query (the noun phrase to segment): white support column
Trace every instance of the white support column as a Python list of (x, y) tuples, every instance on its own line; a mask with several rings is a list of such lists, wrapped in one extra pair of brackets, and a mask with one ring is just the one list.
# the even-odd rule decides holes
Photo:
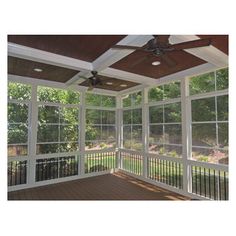
[(191, 177), (191, 170), (189, 165), (188, 164), (188, 159), (191, 155), (191, 106), (189, 98), (189, 87), (188, 78), (184, 78), (181, 82), (181, 101), (182, 121), (182, 140), (183, 148), (182, 152), (183, 166), (183, 190), (186, 194), (187, 193), (192, 190), (191, 189), (191, 182), (192, 184)]
[(36, 163), (36, 155), (37, 135), (38, 115), (37, 95), (37, 85), (33, 84), (32, 83), (31, 98), (30, 108), (29, 117), (29, 130), (28, 134), (29, 134), (28, 140), (29, 146), (28, 151), (29, 149), (29, 154), (27, 170), (27, 184), (32, 185), (36, 184), (35, 183)]
[(142, 91), (142, 128), (142, 134), (143, 152), (143, 177), (146, 178), (148, 177), (148, 162), (146, 152), (147, 154), (149, 149), (148, 144), (148, 121), (149, 117), (148, 100), (148, 88), (144, 88)]
[(80, 140), (80, 153), (81, 153), (79, 157), (78, 164), (79, 175), (84, 175), (85, 173), (85, 167), (84, 169), (85, 162), (84, 158), (86, 157), (84, 156), (85, 150), (85, 138), (86, 120), (86, 116), (85, 99), (85, 95), (86, 95), (85, 91), (82, 91), (80, 94)]
[(116, 140), (117, 156), (116, 154), (117, 160), (117, 167), (118, 169), (122, 168), (122, 162), (120, 154), (121, 142), (123, 132), (122, 127), (122, 99), (120, 95), (119, 94), (116, 98)]

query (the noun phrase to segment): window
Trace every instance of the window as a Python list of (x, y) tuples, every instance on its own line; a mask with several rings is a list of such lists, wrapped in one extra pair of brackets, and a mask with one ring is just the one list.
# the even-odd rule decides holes
[(24, 156), (28, 155), (28, 125), (29, 101), (28, 101), (31, 97), (31, 86), (23, 84), (10, 82), (8, 86), (8, 157), (19, 156)]
[(95, 150), (102, 149), (111, 148), (116, 146), (116, 113), (114, 109), (116, 105), (116, 101), (115, 97), (102, 95), (92, 94), (88, 93), (86, 96), (86, 103), (87, 107), (86, 112), (86, 134), (85, 138), (86, 142), (86, 150)]
[(191, 102), (192, 118), (192, 159), (206, 162), (228, 164), (228, 96), (227, 92), (219, 94), (216, 92), (219, 90), (227, 89), (228, 85), (228, 68), (191, 78), (190, 83), (190, 90), (191, 94), (210, 92), (215, 94), (207, 97), (196, 99), (193, 98)]
[[(123, 107), (126, 108), (126, 109), (123, 110), (123, 147), (127, 149), (140, 150), (142, 150), (143, 145), (142, 142), (142, 108), (139, 108), (142, 102), (142, 95), (141, 91), (127, 95), (122, 99), (123, 101)], [(126, 107), (130, 107), (130, 109), (127, 109)], [(137, 107), (138, 108), (133, 108), (133, 107)]]
[[(64, 152), (71, 152), (79, 150), (79, 110), (78, 106), (79, 100), (79, 93), (71, 91), (67, 91), (58, 89), (39, 87), (38, 90), (38, 100), (42, 101), (38, 107), (38, 120), (37, 143), (37, 154), (53, 153)], [(61, 101), (61, 105), (57, 103)], [(56, 105), (51, 105), (52, 102)], [(47, 104), (48, 101), (50, 104)], [(73, 104), (75, 105), (68, 105)]]
[[(149, 152), (156, 153), (160, 155), (164, 155), (174, 157), (181, 157), (182, 153), (182, 136), (181, 113), (181, 107), (180, 98), (179, 98), (181, 94), (180, 89), (180, 82), (175, 82), (156, 87), (149, 90), (149, 102), (152, 104), (149, 108)], [(172, 99), (172, 103), (168, 101)], [(155, 103), (157, 105), (152, 105)]]

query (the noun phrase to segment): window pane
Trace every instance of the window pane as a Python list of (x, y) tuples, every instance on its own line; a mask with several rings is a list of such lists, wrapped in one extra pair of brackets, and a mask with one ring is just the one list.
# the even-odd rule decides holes
[(60, 128), (60, 142), (77, 141), (78, 141), (79, 137), (79, 133), (78, 126), (76, 125), (61, 125)]
[(89, 124), (101, 124), (101, 111), (99, 110), (95, 110), (87, 109), (86, 112), (86, 123)]
[(44, 154), (51, 153), (55, 153), (59, 152), (59, 144), (57, 143), (53, 143), (55, 144), (37, 144), (37, 154)]
[(133, 139), (137, 141), (138, 140), (142, 141), (142, 126), (136, 125), (134, 126), (132, 126), (132, 139)]
[(103, 126), (102, 129), (102, 138), (100, 139), (108, 141), (110, 140), (114, 140), (116, 137), (115, 126)]
[(59, 140), (59, 125), (53, 125), (39, 124), (38, 127), (38, 132), (37, 141), (40, 142), (58, 142)]
[(228, 95), (224, 95), (226, 96), (221, 96), (217, 97), (217, 107), (218, 121), (227, 121), (228, 119)]
[(212, 73), (209, 73), (193, 77), (190, 80), (189, 87), (190, 85), (190, 95), (191, 95), (208, 92), (215, 91), (215, 77), (214, 72), (210, 72)]
[(218, 123), (218, 139), (219, 147), (222, 148), (227, 148), (228, 146), (228, 123)]
[(44, 123), (59, 123), (59, 108), (55, 106), (39, 106), (38, 109), (38, 116), (39, 122)]
[(192, 145), (197, 146), (205, 146), (212, 147), (216, 146), (216, 124), (192, 124)]
[(9, 157), (18, 156), (24, 156), (28, 154), (28, 146), (26, 145), (8, 145), (8, 155)]
[(131, 126), (124, 126), (123, 129), (123, 139), (126, 140), (131, 140)]
[(131, 110), (127, 110), (123, 111), (123, 124), (131, 124), (132, 112)]
[(101, 96), (96, 94), (86, 93), (86, 105), (95, 106), (101, 106)]
[(28, 119), (28, 105), (24, 104), (20, 104), (10, 103), (8, 105), (8, 122), (11, 123), (16, 123), (18, 122), (27, 123)]
[(8, 98), (11, 99), (23, 100), (27, 100), (31, 98), (31, 86), (29, 85), (17, 83), (11, 82), (9, 82), (8, 87)]
[(152, 106), (154, 107), (150, 107), (149, 110), (149, 117), (150, 123), (163, 123), (163, 106)]
[(27, 125), (23, 124), (9, 124), (8, 127), (8, 144), (26, 143), (27, 143), (28, 139), (28, 130)]
[(164, 142), (163, 129), (163, 125), (150, 125), (149, 138), (149, 143), (154, 143), (159, 142), (157, 143), (162, 143)]
[(178, 144), (182, 144), (182, 136), (181, 125), (165, 125), (164, 127), (165, 133), (164, 137), (165, 139), (165, 143)]
[(136, 93), (133, 93), (132, 96), (132, 105), (137, 106), (135, 105), (140, 105), (142, 102), (142, 92), (140, 91)]
[(101, 127), (99, 124), (98, 126), (92, 125), (87, 125), (86, 128), (86, 140), (101, 140)]
[(77, 142), (69, 142), (67, 143), (61, 143), (59, 144), (59, 148), (60, 152), (73, 152), (79, 150), (79, 146)]
[(164, 90), (163, 86), (157, 86), (159, 87), (151, 88), (148, 93), (149, 101), (149, 102), (156, 101), (162, 101), (164, 96)]
[(68, 90), (56, 89), (57, 88), (41, 87), (42, 86), (38, 87), (38, 101), (49, 102), (59, 103), (64, 104), (78, 104), (80, 95), (78, 92), (76, 92)]
[(180, 97), (180, 82), (171, 82), (173, 83), (165, 84), (164, 87), (164, 99), (169, 99), (176, 98)]
[(228, 151), (226, 150), (209, 149), (205, 148), (193, 148), (192, 151), (192, 159), (195, 160), (205, 162), (213, 163), (217, 164), (219, 163), (224, 164), (228, 164)]
[(61, 123), (78, 124), (79, 120), (79, 109), (77, 108), (61, 108), (60, 111), (60, 123)]
[(123, 107), (130, 107), (131, 105), (131, 95), (128, 95), (122, 99)]
[(164, 121), (165, 123), (176, 122), (181, 122), (181, 104), (179, 103), (174, 103), (172, 104), (164, 105)]
[(102, 96), (101, 101), (101, 106), (104, 107), (116, 107), (116, 97), (112, 96)]
[(163, 150), (164, 154), (162, 154), (170, 157), (174, 157), (178, 158), (182, 156), (182, 147), (173, 145), (164, 145), (164, 149)]
[(164, 155), (164, 149), (163, 144), (149, 144), (149, 152), (154, 153), (161, 155)]
[(132, 124), (142, 124), (142, 109), (135, 109), (133, 110), (132, 111)]
[(192, 121), (214, 121), (216, 120), (215, 111), (215, 97), (210, 97), (212, 98), (207, 98), (195, 100), (192, 101)]
[(228, 68), (226, 68), (216, 71), (216, 78), (217, 90), (218, 90), (228, 89)]
[(102, 110), (102, 124), (115, 124), (115, 111), (110, 111)]

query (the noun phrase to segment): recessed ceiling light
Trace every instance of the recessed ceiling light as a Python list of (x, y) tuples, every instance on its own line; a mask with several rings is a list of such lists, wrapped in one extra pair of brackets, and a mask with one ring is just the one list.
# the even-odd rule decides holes
[(151, 63), (153, 64), (151, 65), (156, 66), (160, 64), (160, 62), (159, 61), (155, 61)]
[(121, 84), (120, 87), (127, 87), (127, 84)]
[(37, 72), (42, 72), (43, 70), (39, 68), (34, 68), (34, 71)]
[(114, 83), (110, 82), (106, 82), (107, 85), (112, 85)]

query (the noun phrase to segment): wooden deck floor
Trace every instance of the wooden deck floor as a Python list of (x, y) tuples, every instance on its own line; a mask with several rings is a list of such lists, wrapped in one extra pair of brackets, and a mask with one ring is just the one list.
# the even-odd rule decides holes
[(190, 200), (185, 197), (180, 195), (147, 183), (134, 178), (124, 174), (120, 172), (116, 173), (110, 174), (83, 179), (60, 183), (45, 186), (22, 190), (12, 192), (8, 193), (8, 199), (11, 200)]

